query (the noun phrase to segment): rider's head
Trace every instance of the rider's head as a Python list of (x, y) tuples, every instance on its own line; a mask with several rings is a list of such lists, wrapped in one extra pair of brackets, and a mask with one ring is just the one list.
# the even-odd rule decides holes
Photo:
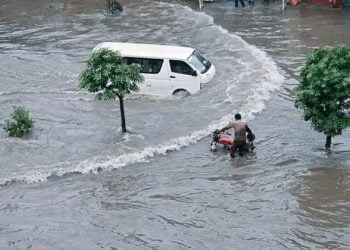
[(238, 112), (236, 115), (235, 113), (235, 120), (241, 120), (241, 116)]

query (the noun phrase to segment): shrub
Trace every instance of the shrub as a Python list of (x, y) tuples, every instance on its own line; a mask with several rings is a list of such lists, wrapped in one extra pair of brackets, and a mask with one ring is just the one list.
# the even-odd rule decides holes
[(13, 111), (10, 115), (11, 119), (6, 121), (6, 125), (5, 125), (4, 129), (8, 134), (9, 136), (14, 137), (22, 137), (26, 134), (29, 133), (30, 130), (33, 126), (33, 120), (29, 117), (29, 112), (24, 109), (24, 108), (25, 107), (15, 106)]

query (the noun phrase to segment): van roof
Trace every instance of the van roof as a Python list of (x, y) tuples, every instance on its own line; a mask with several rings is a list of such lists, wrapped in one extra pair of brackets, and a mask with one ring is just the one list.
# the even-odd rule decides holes
[(128, 43), (108, 42), (104, 42), (97, 45), (93, 50), (94, 51), (98, 49), (105, 48), (120, 52), (122, 56), (127, 57), (132, 57), (155, 58), (164, 58), (181, 60), (185, 60), (192, 54), (194, 50), (193, 48), (178, 46), (164, 45), (148, 44)]

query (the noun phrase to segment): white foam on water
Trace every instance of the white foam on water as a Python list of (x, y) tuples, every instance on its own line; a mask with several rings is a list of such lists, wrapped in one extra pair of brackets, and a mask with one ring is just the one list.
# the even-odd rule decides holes
[(3, 96), (13, 94), (10, 92), (0, 92), (0, 96)]
[[(33, 183), (45, 182), (49, 178), (53, 176), (62, 176), (71, 173), (97, 173), (103, 171), (108, 171), (121, 168), (131, 164), (137, 163), (148, 162), (151, 158), (161, 155), (165, 155), (169, 152), (177, 151), (183, 148), (196, 143), (213, 132), (216, 128), (221, 128), (234, 119), (234, 113), (239, 110), (232, 110), (232, 112), (218, 120), (211, 123), (204, 128), (183, 136), (169, 140), (169, 141), (150, 146), (138, 151), (131, 152), (116, 156), (99, 156), (76, 163), (60, 163), (53, 166), (42, 168), (39, 166), (36, 167), (37, 170), (21, 175), (0, 179), (0, 184), (4, 185), (16, 182)], [(260, 79), (252, 89), (252, 91), (243, 107), (240, 107), (240, 111), (247, 120), (252, 120), (259, 113), (264, 110), (266, 101), (271, 98), (271, 93), (279, 89), (284, 79), (279, 70), (275, 62), (267, 56), (267, 54), (256, 47), (246, 43), (243, 39), (238, 36), (231, 34), (226, 30), (219, 26), (215, 25), (212, 17), (204, 13), (195, 11), (187, 7), (180, 7), (177, 5), (165, 4), (181, 9), (178, 11), (188, 11), (195, 18), (201, 17), (207, 25), (212, 25), (222, 32), (222, 34), (232, 36), (235, 40), (239, 39), (245, 47), (261, 64), (263, 68), (262, 72), (264, 72)], [(128, 141), (131, 135), (125, 135), (123, 139)], [(51, 168), (51, 171), (46, 170)]]
[[(247, 120), (252, 120), (255, 116), (257, 114), (264, 110), (266, 101), (271, 98), (271, 93), (279, 89), (284, 80), (285, 80), (277, 65), (266, 53), (255, 46), (249, 44), (239, 36), (232, 34), (227, 30), (220, 26), (215, 24), (214, 18), (203, 12), (194, 11), (194, 10), (186, 6), (182, 6), (174, 4), (161, 3), (181, 10), (178, 11), (186, 11), (188, 16), (191, 16), (196, 19), (200, 19), (203, 26), (211, 25), (217, 28), (223, 35), (227, 35), (231, 37), (235, 40), (239, 40), (247, 51), (258, 61), (262, 68), (260, 71), (264, 73), (263, 74), (252, 89), (252, 94), (248, 96), (247, 101), (244, 107), (240, 107), (240, 111)], [(235, 96), (233, 96), (230, 90), (235, 83), (249, 74), (249, 71), (241, 73), (229, 86), (228, 84), (226, 91), (227, 97), (223, 102), (233, 102)], [(231, 115), (227, 116), (231, 119)], [(222, 118), (225, 122), (226, 119)], [(238, 110), (234, 110), (236, 113)]]
[(45, 91), (37, 90), (39, 91), (34, 90), (30, 91), (23, 91), (5, 92), (0, 92), (0, 96), (13, 95), (23, 94), (28, 95), (38, 95), (49, 94), (53, 94), (66, 95), (64, 94), (71, 95), (82, 95), (80, 94), (88, 95), (92, 96), (94, 94), (87, 94), (86, 92), (79, 90), (64, 90), (59, 89), (55, 90)]

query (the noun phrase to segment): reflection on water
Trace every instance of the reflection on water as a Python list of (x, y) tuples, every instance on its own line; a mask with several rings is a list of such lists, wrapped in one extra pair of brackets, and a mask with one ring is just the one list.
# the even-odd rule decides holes
[[(348, 236), (347, 232), (350, 224), (350, 180), (349, 171), (346, 166), (340, 163), (335, 164), (331, 161), (327, 160), (319, 165), (309, 165), (309, 174), (304, 176), (292, 192), (295, 196), (298, 203), (298, 209), (296, 214), (300, 220), (300, 227), (290, 230), (289, 234), (292, 239), (297, 238), (301, 246), (311, 246), (311, 242), (321, 247), (329, 249), (340, 248), (347, 248), (350, 246), (347, 238)], [(345, 241), (338, 241), (340, 237), (345, 237)]]
[(350, 223), (350, 181), (349, 172), (346, 168), (346, 166), (339, 165), (331, 166), (320, 166), (310, 167), (310, 175), (304, 177), (302, 181), (294, 194), (297, 195), (297, 200), (299, 204), (300, 213), (304, 222), (310, 224), (311, 226), (315, 226), (327, 228), (335, 228), (348, 227)]

